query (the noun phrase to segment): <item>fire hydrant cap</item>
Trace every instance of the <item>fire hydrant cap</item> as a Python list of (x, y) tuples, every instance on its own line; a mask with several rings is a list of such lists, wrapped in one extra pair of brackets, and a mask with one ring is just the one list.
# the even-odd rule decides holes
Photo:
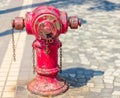
[(24, 26), (25, 28), (24, 19), (21, 17), (15, 17), (14, 21), (13, 19), (12, 22), (12, 27), (16, 29), (17, 30), (23, 30)]

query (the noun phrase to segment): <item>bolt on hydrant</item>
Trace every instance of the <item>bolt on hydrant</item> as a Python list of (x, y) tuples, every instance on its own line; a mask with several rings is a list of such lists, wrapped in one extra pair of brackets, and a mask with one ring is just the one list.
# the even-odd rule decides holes
[(72, 29), (77, 29), (79, 25), (80, 26), (81, 26), (80, 19), (75, 16), (68, 17), (66, 12), (62, 11), (60, 11), (56, 8), (52, 6), (40, 6), (31, 12), (27, 12), (26, 15), (25, 19), (21, 17), (16, 17), (16, 18), (12, 20), (12, 27), (17, 30), (23, 30), (24, 26), (26, 28), (26, 32), (35, 36), (36, 39), (35, 40), (32, 45), (33, 49), (36, 53), (36, 66), (34, 67), (35, 71), (37, 74), (35, 78), (28, 83), (27, 88), (29, 91), (35, 94), (40, 95), (47, 96), (51, 95), (51, 96), (60, 94), (64, 92), (68, 89), (69, 86), (67, 82), (58, 76), (58, 71), (59, 73), (62, 69), (62, 61), (60, 61), (60, 65), (58, 65), (58, 49), (62, 50), (61, 48), (62, 44), (60, 40), (59, 39), (60, 34), (63, 34), (67, 32), (69, 26)]

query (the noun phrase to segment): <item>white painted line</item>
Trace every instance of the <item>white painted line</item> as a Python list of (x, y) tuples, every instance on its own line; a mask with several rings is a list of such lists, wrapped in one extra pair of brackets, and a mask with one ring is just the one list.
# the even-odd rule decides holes
[[(19, 71), (22, 58), (24, 50), (26, 38), (26, 34), (27, 35), (25, 31), (24, 31), (20, 33), (15, 33), (14, 35), (16, 43), (15, 42), (16, 46), (16, 62), (13, 61), (12, 52), (12, 38), (10, 41), (9, 45), (2, 63), (0, 69), (0, 80), (4, 82), (1, 82), (0, 84), (4, 85), (3, 86), (3, 88), (1, 88), (0, 94), (0, 98), (5, 97), (10, 97), (14, 98), (15, 96), (15, 90), (16, 90), (15, 88), (17, 84), (17, 82)], [(22, 6), (28, 5), (32, 5), (32, 0), (23, 0), (23, 4)], [(26, 10), (23, 9), (20, 14), (19, 16), (20, 16), (24, 17), (26, 12), (32, 10), (29, 8)]]

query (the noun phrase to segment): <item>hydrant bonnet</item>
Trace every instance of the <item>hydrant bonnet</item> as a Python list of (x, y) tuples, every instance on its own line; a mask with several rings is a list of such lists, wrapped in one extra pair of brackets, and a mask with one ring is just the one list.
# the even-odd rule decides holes
[(59, 36), (60, 33), (65, 33), (67, 31), (68, 27), (68, 21), (66, 12), (62, 12), (55, 8), (56, 7), (48, 6), (43, 6), (39, 7), (34, 10), (32, 11), (34, 12), (28, 12), (26, 15), (25, 23), (27, 32), (29, 34), (33, 34), (37, 37), (35, 38), (40, 38), (45, 35), (43, 34), (44, 30), (44, 24), (45, 26), (49, 25), (48, 28), (52, 30), (51, 32), (54, 38), (55, 37)]

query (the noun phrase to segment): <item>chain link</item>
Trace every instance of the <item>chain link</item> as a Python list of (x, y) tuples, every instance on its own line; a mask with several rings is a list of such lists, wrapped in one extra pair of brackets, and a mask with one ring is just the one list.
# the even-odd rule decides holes
[(46, 50), (45, 50), (47, 55), (48, 53), (49, 55), (50, 51), (48, 45), (49, 41), (47, 39), (46, 41)]
[(62, 71), (62, 45), (60, 48), (60, 64), (59, 66), (60, 70), (60, 74)]
[(35, 74), (35, 50), (36, 49), (32, 48), (32, 54), (33, 66), (33, 74)]
[(15, 47), (14, 34), (14, 28), (12, 28), (12, 42), (13, 54), (13, 60), (16, 61), (16, 56), (15, 51)]

